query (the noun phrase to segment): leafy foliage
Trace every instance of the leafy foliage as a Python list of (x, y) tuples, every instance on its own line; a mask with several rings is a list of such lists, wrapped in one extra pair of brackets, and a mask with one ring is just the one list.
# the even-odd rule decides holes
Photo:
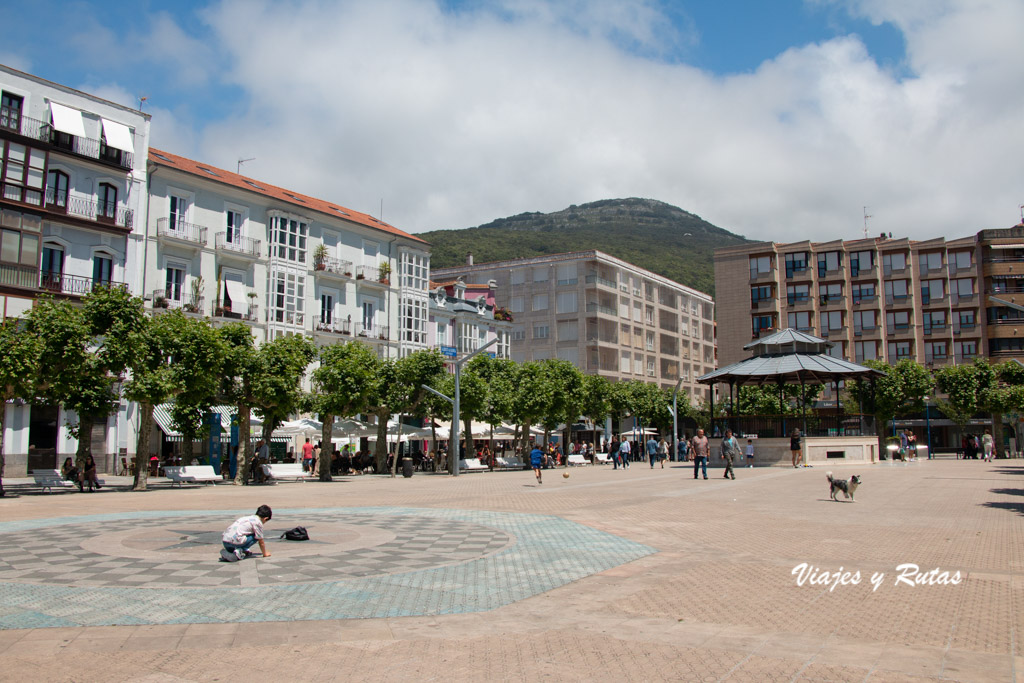
[(41, 347), (39, 338), (25, 331), (21, 322), (15, 319), (5, 319), (0, 322), (0, 498), (4, 495), (2, 480), (4, 473), (5, 462), (3, 453), (6, 413), (5, 406), (7, 402), (18, 398), (28, 400), (34, 396), (36, 373)]
[(496, 220), (481, 226), (459, 230), (441, 230), (419, 234), (432, 245), (431, 259), (434, 269), (462, 265), (467, 254), (472, 252), (477, 263), (540, 256), (557, 253), (597, 249), (683, 284), (714, 294), (713, 250), (718, 247), (745, 243), (745, 239), (713, 225), (681, 209), (655, 200), (631, 198), (598, 201), (547, 214), (527, 213)]

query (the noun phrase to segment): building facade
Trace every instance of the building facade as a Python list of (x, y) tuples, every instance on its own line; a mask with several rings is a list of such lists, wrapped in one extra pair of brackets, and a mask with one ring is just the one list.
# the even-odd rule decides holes
[(810, 332), (834, 342), (831, 354), (855, 362), (874, 359), (892, 363), (907, 357), (930, 367), (967, 362), (977, 357), (1024, 359), (1024, 344), (1017, 326), (1024, 321), (1024, 225), (1008, 229), (984, 230), (971, 237), (949, 240), (941, 237), (923, 241), (882, 237), (848, 241), (783, 243), (765, 242), (718, 249), (715, 253), (716, 298), (724, 314), (719, 320), (720, 362), (723, 366), (747, 358), (742, 346), (763, 335), (788, 327)]
[(452, 282), (432, 283), (427, 331), (427, 343), (430, 348), (436, 348), (453, 363), (494, 340), (497, 342), (486, 351), (497, 358), (511, 358), (510, 346), (512, 322), (505, 319), (506, 313), (496, 307), (496, 295), (497, 283), (493, 280), (485, 284), (467, 284), (462, 278)]
[(703, 396), (707, 389), (695, 383), (694, 379), (715, 367), (714, 302), (710, 296), (598, 251), (586, 251), (498, 262), (471, 264), (432, 271), (435, 280), (460, 277), (476, 281), (494, 280), (497, 288), (496, 304), (512, 318), (510, 351), (512, 360), (520, 361), (558, 358), (572, 362), (585, 373), (602, 375), (612, 380), (637, 379), (672, 388), (682, 379), (682, 390), (692, 396)]
[[(0, 65), (0, 158), (4, 192), (0, 193), (0, 310), (4, 317), (23, 317), (40, 293), (75, 300), (99, 286), (128, 287), (136, 295), (140, 243), (135, 232), (147, 210), (146, 175), (150, 120), (148, 114)], [(8, 473), (14, 476), (38, 468), (53, 468), (77, 449), (77, 440), (71, 437), (65, 425), (75, 417), (56, 407), (8, 404), (4, 446)], [(100, 466), (128, 442), (127, 404), (89, 435)]]

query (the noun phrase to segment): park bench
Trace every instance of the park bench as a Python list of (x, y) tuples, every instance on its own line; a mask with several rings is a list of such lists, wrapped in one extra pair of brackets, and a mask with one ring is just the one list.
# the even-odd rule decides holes
[(578, 466), (591, 465), (592, 463), (585, 458), (582, 454), (570, 454), (568, 457), (568, 465), (573, 466)]
[(184, 483), (192, 483), (203, 482), (212, 483), (224, 480), (221, 476), (215, 473), (213, 467), (208, 465), (202, 466), (167, 466), (164, 468), (165, 476), (171, 480), (172, 487), (175, 483), (180, 486)]
[(497, 457), (495, 461), (497, 466), (503, 469), (524, 469), (524, 465), (520, 459), (516, 457)]
[(594, 462), (600, 464), (609, 464), (611, 461), (610, 456), (606, 453), (595, 453), (594, 458)]
[(488, 466), (480, 462), (479, 458), (470, 458), (468, 459), (461, 459), (459, 464), (460, 470), (469, 472), (470, 471), (484, 471), (489, 469)]
[(52, 488), (64, 488), (75, 487), (75, 483), (64, 480), (60, 470), (53, 470), (35, 469), (32, 473), (36, 485), (41, 486), (43, 493), (48, 490), (52, 493)]
[(300, 481), (304, 481), (308, 478), (312, 478), (312, 475), (304, 471), (301, 463), (277, 463), (261, 465), (264, 474), (268, 480), (293, 479)]

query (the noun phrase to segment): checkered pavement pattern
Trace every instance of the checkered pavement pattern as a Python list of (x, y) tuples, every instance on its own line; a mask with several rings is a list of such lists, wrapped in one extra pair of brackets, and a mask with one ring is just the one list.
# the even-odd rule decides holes
[[(235, 563), (217, 563), (219, 530), (230, 513), (124, 513), (0, 524), (0, 629), (70, 626), (310, 620), (446, 614), (494, 609), (651, 554), (655, 549), (574, 522), (542, 515), (472, 511), (395, 508), (338, 508), (327, 510), (277, 511), (301, 516), (314, 539), (317, 522), (340, 522), (380, 526), (395, 536), (390, 541), (364, 548), (340, 549), (326, 544), (323, 551), (300, 556), (262, 558)], [(174, 530), (184, 542), (215, 541), (208, 558), (156, 561), (96, 553), (80, 547), (91, 535), (148, 528)], [(251, 583), (241, 580), (247, 571)]]

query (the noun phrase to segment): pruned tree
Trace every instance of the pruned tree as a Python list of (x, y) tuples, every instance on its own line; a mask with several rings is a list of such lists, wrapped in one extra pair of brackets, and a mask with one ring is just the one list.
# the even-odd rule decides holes
[(6, 425), (6, 402), (18, 399), (31, 401), (35, 394), (41, 348), (39, 337), (26, 331), (24, 321), (12, 318), (0, 320), (0, 497), (4, 497), (3, 480), (5, 464), (4, 453), (4, 437)]
[[(311, 398), (311, 407), (319, 413), (323, 424), (322, 433), (322, 444), (330, 444), (335, 417), (351, 417), (363, 412), (381, 361), (370, 347), (360, 342), (349, 342), (322, 347), (319, 357), (320, 365), (312, 372), (312, 384), (314, 392)], [(331, 481), (330, 467), (320, 466), (320, 481)]]
[(263, 419), (262, 438), (269, 444), (272, 433), (282, 421), (298, 410), (303, 400), (302, 381), (308, 367), (316, 357), (316, 348), (308, 337), (301, 335), (287, 335), (268, 341), (258, 348), (256, 369), (252, 379), (253, 405)]
[(930, 372), (919, 363), (910, 359), (902, 359), (892, 367), (881, 361), (867, 360), (863, 364), (886, 374), (848, 382), (847, 389), (853, 399), (863, 405), (865, 410), (875, 416), (879, 453), (885, 453), (885, 433), (888, 423), (898, 415), (924, 410), (924, 398), (933, 391), (935, 384)]

